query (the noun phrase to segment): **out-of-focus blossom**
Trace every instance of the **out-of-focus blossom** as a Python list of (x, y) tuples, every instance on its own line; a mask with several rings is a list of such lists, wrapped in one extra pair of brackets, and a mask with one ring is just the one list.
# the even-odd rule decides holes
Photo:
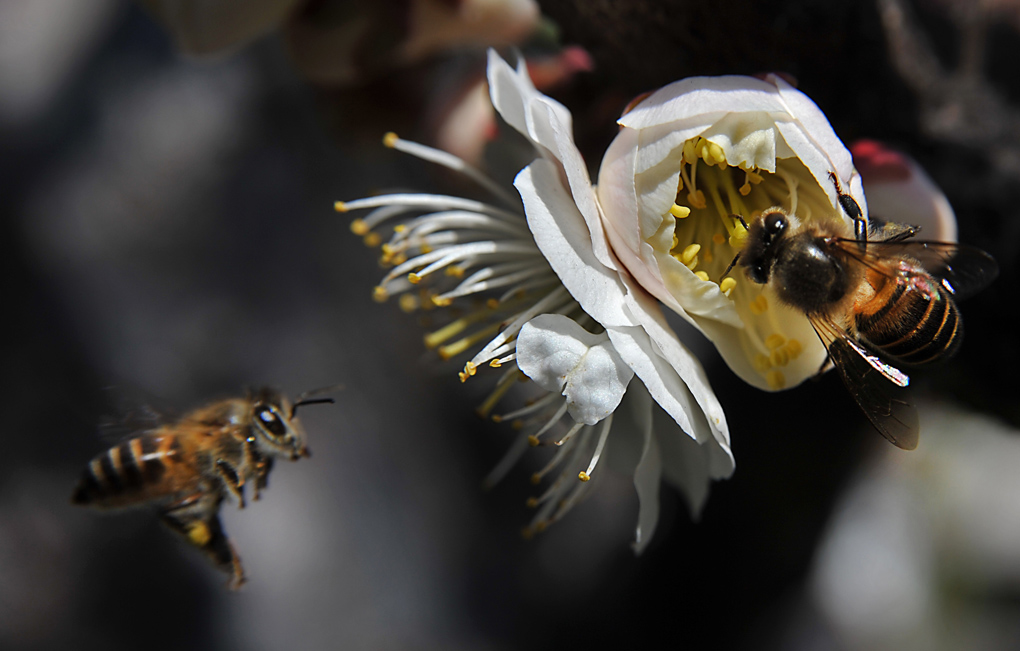
[(170, 31), (180, 49), (186, 53), (204, 55), (240, 47), (282, 25), (285, 39), (299, 70), (313, 82), (333, 85), (359, 82), (385, 71), (407, 66), (442, 52), (459, 48), (512, 45), (525, 39), (538, 24), (539, 10), (534, 0), (381, 0), (374, 2), (342, 0), (140, 0)]
[[(507, 204), (504, 208), (456, 197), (429, 195), (386, 195), (337, 205), (342, 210), (376, 208), (352, 227), (370, 243), (381, 243), (380, 225), (396, 221), (391, 239), (383, 245), (383, 262), (393, 267), (375, 290), (380, 300), (399, 293), (403, 309), (460, 307), (460, 314), (425, 337), (444, 359), (473, 351), (460, 376), (465, 381), (486, 366), (503, 369), (495, 390), (478, 411), (488, 416), (510, 388), (523, 376), (548, 393), (520, 409), (493, 417), (516, 422), (523, 430), (518, 442), (489, 478), (497, 481), (530, 445), (550, 445), (557, 450), (550, 463), (533, 477), (536, 482), (555, 470), (557, 475), (544, 493), (531, 501), (539, 509), (528, 531), (540, 530), (563, 515), (592, 488), (597, 464), (607, 448), (617, 450), (617, 465), (632, 473), (641, 503), (635, 546), (640, 551), (648, 542), (657, 522), (659, 479), (665, 477), (683, 488), (695, 513), (704, 504), (710, 479), (728, 477), (734, 469), (725, 417), (697, 359), (678, 341), (653, 297), (637, 286), (612, 253), (594, 188), (573, 138), (570, 112), (536, 90), (522, 64), (516, 71), (491, 52), (488, 74), (492, 103), (504, 120), (530, 140), (540, 156), (518, 174), (515, 185), (523, 201), (523, 215), (516, 200), (452, 156), (390, 137), (387, 144), (469, 173)], [(407, 220), (408, 213), (425, 213)]]
[[(728, 365), (747, 382), (762, 389), (777, 390), (793, 386), (816, 373), (827, 354), (804, 314), (779, 304), (771, 287), (757, 284), (737, 273), (727, 273), (746, 239), (745, 223), (775, 206), (806, 221), (841, 220), (852, 231), (852, 220), (840, 207), (839, 192), (847, 193), (868, 214), (861, 176), (854, 168), (853, 160), (816, 104), (775, 74), (763, 79), (739, 76), (683, 79), (652, 94), (619, 119), (621, 131), (605, 155), (599, 175), (598, 191), (610, 243), (623, 265), (643, 288), (702, 331), (716, 345)], [(932, 184), (914, 183), (915, 197), (923, 194), (929, 208), (938, 192)], [(889, 215), (900, 222), (905, 214)]]

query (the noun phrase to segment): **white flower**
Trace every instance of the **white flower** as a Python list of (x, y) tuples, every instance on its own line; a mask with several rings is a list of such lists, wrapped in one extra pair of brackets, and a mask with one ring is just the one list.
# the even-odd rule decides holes
[(804, 315), (779, 304), (769, 287), (755, 284), (738, 272), (722, 277), (747, 237), (740, 219), (748, 220), (775, 205), (804, 220), (843, 220), (852, 230), (852, 220), (840, 209), (834, 175), (841, 191), (851, 196), (867, 216), (867, 203), (851, 157), (815, 103), (780, 78), (771, 74), (764, 80), (748, 77), (689, 78), (669, 85), (647, 97), (618, 121), (622, 129), (606, 154), (600, 171), (598, 193), (614, 252), (642, 287), (706, 334), (737, 374), (754, 386), (772, 391), (793, 386), (817, 372), (827, 354)]
[[(680, 342), (667, 323), (657, 301), (632, 278), (616, 258), (605, 231), (596, 194), (572, 137), (570, 112), (535, 89), (522, 64), (516, 71), (491, 52), (488, 73), (492, 103), (505, 121), (528, 138), (541, 156), (520, 172), (514, 183), (524, 203), (524, 213), (455, 197), (428, 195), (389, 195), (338, 204), (340, 211), (376, 208), (352, 227), (372, 244), (382, 240), (375, 230), (384, 222), (415, 212), (427, 213), (399, 223), (383, 249), (383, 261), (394, 266), (376, 289), (377, 298), (400, 294), (402, 308), (445, 307), (459, 299), (476, 299), (472, 310), (425, 337), (445, 359), (479, 347), (460, 375), (466, 381), (483, 365), (506, 369), (480, 412), (488, 415), (522, 373), (549, 394), (521, 409), (493, 418), (518, 422), (525, 431), (489, 479), (498, 480), (528, 446), (549, 442), (558, 449), (548, 465), (534, 476), (536, 482), (556, 468), (558, 475), (545, 492), (531, 502), (539, 509), (528, 531), (540, 530), (560, 517), (591, 489), (594, 470), (605, 450), (614, 449), (618, 464), (633, 474), (641, 505), (635, 547), (639, 552), (649, 541), (657, 520), (659, 480), (662, 476), (684, 489), (695, 513), (702, 507), (710, 479), (729, 477), (734, 467), (725, 417), (699, 362)], [(388, 135), (387, 144), (466, 172), (497, 194), (501, 191), (458, 159)], [(504, 196), (508, 208), (518, 204)]]

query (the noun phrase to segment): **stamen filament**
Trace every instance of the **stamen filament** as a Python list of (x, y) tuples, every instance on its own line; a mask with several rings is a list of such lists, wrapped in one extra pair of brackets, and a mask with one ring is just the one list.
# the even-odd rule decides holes
[(591, 479), (591, 475), (599, 460), (609, 433), (613, 417), (611, 412), (603, 421), (595, 451), (587, 469), (579, 473), (578, 477), (582, 482), (586, 482)]

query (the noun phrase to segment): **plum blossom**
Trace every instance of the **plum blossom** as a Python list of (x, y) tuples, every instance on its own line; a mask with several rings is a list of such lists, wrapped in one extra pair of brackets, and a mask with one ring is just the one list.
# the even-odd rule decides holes
[[(382, 244), (383, 262), (391, 267), (374, 292), (379, 301), (397, 295), (404, 310), (466, 307), (424, 338), (444, 359), (473, 353), (459, 375), (464, 382), (487, 367), (501, 369), (494, 391), (478, 410), (498, 421), (511, 421), (522, 430), (516, 443), (488, 479), (499, 480), (530, 445), (555, 448), (548, 464), (532, 477), (536, 484), (552, 473), (556, 475), (543, 493), (529, 501), (538, 511), (526, 531), (532, 534), (560, 518), (595, 486), (601, 457), (615, 455), (614, 465), (633, 475), (640, 502), (635, 548), (638, 552), (648, 544), (657, 522), (659, 484), (663, 477), (683, 490), (695, 514), (704, 505), (710, 480), (729, 477), (735, 468), (725, 416), (698, 359), (676, 338), (657, 302), (620, 263), (609, 241), (597, 195), (572, 136), (571, 114), (564, 107), (536, 90), (523, 64), (515, 70), (490, 51), (488, 77), (492, 104), (501, 117), (530, 141), (539, 155), (515, 177), (520, 201), (454, 156), (388, 135), (387, 145), (464, 172), (484, 186), (502, 205), (442, 195), (392, 194), (336, 204), (341, 212), (372, 208), (372, 212), (354, 222), (351, 228), (371, 245)], [(522, 378), (544, 393), (520, 409), (494, 414), (505, 395)], [(390, 239), (383, 244), (382, 228), (393, 224)]]
[[(727, 363), (746, 382), (768, 391), (789, 388), (818, 372), (827, 354), (804, 314), (780, 304), (770, 286), (757, 284), (730, 269), (746, 238), (745, 223), (775, 206), (799, 217), (802, 222), (837, 220), (853, 232), (853, 221), (840, 205), (839, 193), (851, 196), (867, 219), (868, 211), (861, 176), (848, 149), (841, 142), (816, 104), (777, 75), (762, 79), (738, 76), (689, 78), (669, 85), (645, 98), (619, 120), (621, 131), (606, 153), (599, 173), (598, 196), (612, 250), (635, 281), (664, 304), (703, 332), (716, 346)], [(947, 201), (915, 163), (886, 151), (886, 173), (874, 176), (878, 213), (888, 220), (948, 224), (954, 223)], [(862, 155), (875, 153), (875, 146), (863, 148)], [(942, 225), (933, 234), (946, 235)], [(900, 163), (891, 175), (893, 159)]]

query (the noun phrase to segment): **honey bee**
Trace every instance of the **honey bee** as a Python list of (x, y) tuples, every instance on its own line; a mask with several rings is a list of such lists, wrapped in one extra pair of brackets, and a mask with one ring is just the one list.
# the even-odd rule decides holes
[(968, 296), (989, 285), (999, 272), (994, 258), (979, 249), (953, 243), (913, 240), (919, 227), (866, 220), (854, 198), (842, 193), (832, 173), (841, 207), (854, 222), (854, 234), (842, 220), (806, 223), (778, 207), (767, 209), (747, 226), (747, 241), (730, 266), (740, 263), (751, 282), (772, 286), (779, 301), (805, 314), (829, 353), (823, 371), (831, 363), (876, 429), (893, 444), (908, 451), (918, 445), (919, 428), (917, 410), (903, 399), (901, 389), (909, 384), (909, 377), (902, 369), (913, 369), (949, 358), (959, 348), (964, 328), (955, 300)]
[(83, 471), (72, 498), (74, 504), (113, 509), (147, 505), (155, 506), (163, 523), (209, 557), (216, 566), (231, 575), (229, 586), (236, 590), (246, 581), (239, 557), (224, 531), (219, 518), (220, 504), (229, 496), (237, 501), (239, 508), (245, 508), (245, 486), (252, 483), (252, 497), (257, 501), (266, 484), (275, 458), (282, 457), (292, 460), (310, 456), (304, 431), (296, 416), (298, 406), (334, 401), (330, 398), (309, 399), (309, 395), (320, 393), (326, 390), (305, 393), (292, 404), (280, 392), (262, 387), (243, 398), (232, 398), (211, 403), (119, 443), (92, 459)]

